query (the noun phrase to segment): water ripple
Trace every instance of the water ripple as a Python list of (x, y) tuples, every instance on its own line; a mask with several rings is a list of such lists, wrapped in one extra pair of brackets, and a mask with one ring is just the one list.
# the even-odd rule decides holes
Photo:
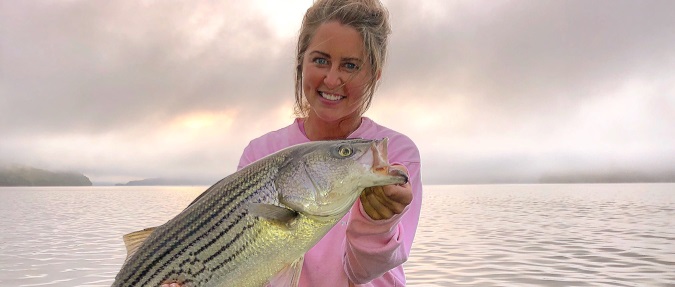
[[(675, 216), (675, 184), (642, 186), (632, 193), (630, 185), (550, 185), (460, 186), (428, 187), (425, 191), (422, 216), (409, 261), (405, 264), (409, 285), (414, 286), (675, 286), (675, 225), (672, 220)], [(437, 219), (428, 221), (431, 214)]]
[[(475, 186), (426, 186), (422, 214), (409, 261), (405, 265), (409, 286), (675, 286), (675, 184), (652, 184), (648, 185), (497, 185)], [(125, 257), (122, 234), (162, 224), (189, 204), (205, 187), (171, 187), (85, 187), (79, 188), (0, 188), (0, 229), (12, 231), (0, 233), (0, 286), (110, 286)]]

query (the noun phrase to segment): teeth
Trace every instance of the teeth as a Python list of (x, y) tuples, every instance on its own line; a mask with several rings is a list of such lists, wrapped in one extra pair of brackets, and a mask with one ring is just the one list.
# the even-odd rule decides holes
[(332, 101), (336, 101), (341, 99), (343, 97), (339, 95), (336, 95), (325, 93), (320, 92), (319, 94), (324, 98)]

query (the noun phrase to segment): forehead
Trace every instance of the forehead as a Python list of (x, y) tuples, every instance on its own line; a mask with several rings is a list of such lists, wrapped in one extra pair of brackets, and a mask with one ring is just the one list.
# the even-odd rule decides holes
[(307, 52), (319, 51), (331, 55), (331, 57), (348, 58), (362, 58), (364, 54), (363, 39), (360, 33), (354, 28), (348, 25), (344, 25), (335, 21), (331, 21), (320, 25), (315, 32), (309, 44)]

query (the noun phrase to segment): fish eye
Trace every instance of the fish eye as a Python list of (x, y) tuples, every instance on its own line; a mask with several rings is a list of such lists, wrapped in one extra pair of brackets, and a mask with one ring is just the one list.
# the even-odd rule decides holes
[(352, 155), (353, 151), (353, 149), (349, 146), (343, 145), (338, 148), (338, 154), (343, 157), (347, 157)]

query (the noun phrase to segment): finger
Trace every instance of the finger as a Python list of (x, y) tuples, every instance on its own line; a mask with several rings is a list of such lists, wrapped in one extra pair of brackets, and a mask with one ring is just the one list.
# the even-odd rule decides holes
[(374, 209), (370, 203), (366, 193), (362, 193), (361, 198), (360, 196), (361, 204), (364, 210), (369, 217), (374, 220), (379, 220), (381, 219), (379, 213)]
[(364, 189), (361, 194), (364, 195), (364, 194), (366, 195), (373, 192), (372, 189), (372, 187), (368, 187)]
[(376, 212), (380, 215), (380, 219), (387, 219), (391, 218), (394, 214), (393, 211), (383, 202), (387, 200), (381, 196), (381, 191), (378, 191), (378, 189), (374, 189), (375, 192), (367, 196), (368, 200), (370, 204)]
[(395, 202), (402, 204), (406, 206), (411, 202), (413, 198), (412, 193), (412, 186), (408, 183), (401, 185), (388, 185), (383, 187), (383, 196)]
[(367, 214), (374, 220), (380, 220), (390, 218), (393, 216), (389, 210), (378, 200), (378, 196), (374, 193), (369, 193), (367, 194), (363, 194), (361, 198), (362, 205)]
[(407, 192), (396, 185), (392, 185), (388, 186), (380, 187), (373, 192), (378, 196), (379, 201), (385, 206), (392, 212), (396, 214), (402, 213), (405, 208), (409, 203), (404, 202), (400, 202), (395, 198), (401, 196), (397, 194), (401, 192)]

